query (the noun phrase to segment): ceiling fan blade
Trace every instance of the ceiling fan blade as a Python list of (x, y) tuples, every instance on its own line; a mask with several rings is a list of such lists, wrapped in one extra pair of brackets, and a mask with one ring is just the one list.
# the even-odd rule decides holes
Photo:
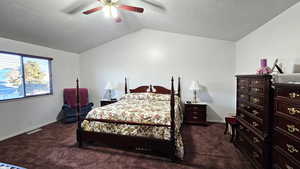
[(62, 11), (67, 14), (71, 15), (76, 14), (83, 10), (87, 7), (96, 2), (94, 1), (96, 0), (89, 0), (81, 1), (83, 0), (78, 0), (76, 1), (64, 9)]
[(165, 6), (161, 3), (155, 0), (140, 0), (143, 2), (147, 4), (157, 8), (163, 11), (165, 11), (166, 10)]
[(96, 12), (102, 9), (104, 7), (98, 7), (91, 9), (84, 12), (83, 13), (87, 15), (88, 15), (92, 13)]
[(125, 5), (119, 5), (118, 8), (125, 10), (134, 12), (143, 13), (144, 11), (144, 9), (142, 8), (136, 7)]

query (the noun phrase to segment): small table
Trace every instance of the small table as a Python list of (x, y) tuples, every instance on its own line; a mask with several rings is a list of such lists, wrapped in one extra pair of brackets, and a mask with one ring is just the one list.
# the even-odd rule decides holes
[(101, 107), (107, 105), (117, 102), (119, 100), (108, 100), (102, 99), (100, 102)]
[(227, 134), (228, 128), (228, 124), (230, 125), (232, 130), (232, 134), (230, 142), (234, 142), (233, 141), (235, 138), (236, 133), (236, 129), (238, 126), (238, 122), (235, 116), (231, 116), (233, 117), (225, 117), (226, 127), (224, 133), (225, 134)]
[(192, 124), (207, 125), (206, 117), (207, 111), (207, 104), (203, 103), (189, 103), (185, 102), (184, 107), (184, 123), (188, 124)]

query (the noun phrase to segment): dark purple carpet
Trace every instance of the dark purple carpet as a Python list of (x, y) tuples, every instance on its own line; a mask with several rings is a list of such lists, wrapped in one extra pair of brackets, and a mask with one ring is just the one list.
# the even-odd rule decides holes
[(198, 126), (185, 126), (183, 131), (185, 147), (185, 158), (183, 162), (177, 163), (172, 163), (165, 159), (137, 153), (130, 152), (95, 146), (90, 146), (80, 149), (76, 147), (75, 134), (76, 124), (70, 124), (66, 125), (59, 123), (54, 123), (44, 127), (42, 131), (29, 135), (25, 134), (0, 142), (0, 162), (8, 163), (21, 166), (30, 169), (118, 169), (165, 169), (169, 168), (176, 169), (190, 169), (194, 168), (213, 169), (252, 169), (247, 161), (243, 158), (238, 150), (229, 142), (230, 136), (223, 134), (225, 125), (221, 124), (212, 124), (206, 127)]

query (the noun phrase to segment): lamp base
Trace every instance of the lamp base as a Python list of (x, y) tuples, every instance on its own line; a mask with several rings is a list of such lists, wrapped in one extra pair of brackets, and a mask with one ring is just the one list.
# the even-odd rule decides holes
[(194, 90), (193, 93), (194, 93), (194, 97), (192, 101), (192, 103), (197, 103), (197, 97), (196, 93), (197, 95), (196, 90)]

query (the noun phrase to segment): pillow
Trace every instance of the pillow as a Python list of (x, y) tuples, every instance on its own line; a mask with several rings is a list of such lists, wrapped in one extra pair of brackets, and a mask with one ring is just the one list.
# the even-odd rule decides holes
[(121, 99), (136, 100), (148, 100), (149, 98), (149, 93), (128, 93), (130, 94), (126, 94), (121, 97)]
[(170, 101), (171, 97), (171, 95), (169, 94), (164, 94), (150, 93), (149, 96), (151, 100), (158, 101)]

